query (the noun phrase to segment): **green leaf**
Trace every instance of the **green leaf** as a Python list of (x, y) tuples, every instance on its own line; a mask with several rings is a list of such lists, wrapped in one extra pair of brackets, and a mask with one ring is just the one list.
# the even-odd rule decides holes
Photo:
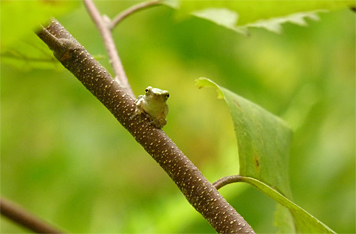
[(288, 22), (303, 26), (307, 25), (305, 19), (308, 18), (314, 20), (318, 20), (317, 12), (336, 10), (349, 7), (355, 7), (355, 1), (332, 1), (328, 0), (304, 1), (280, 1), (275, 0), (269, 1), (231, 1), (227, 0), (213, 1), (181, 1), (167, 0), (166, 4), (170, 6), (174, 6), (178, 11), (177, 15), (181, 17), (186, 16), (190, 14), (213, 22), (220, 25), (244, 34), (248, 34), (248, 28), (252, 27), (263, 28), (276, 33), (281, 33), (282, 29), (281, 24)]
[(41, 23), (43, 24), (52, 17), (58, 17), (67, 13), (75, 9), (79, 5), (79, 1), (60, 1), (56, 0), (52, 1), (46, 1), (35, 0), (31, 1), (1, 1), (1, 20), (2, 24), (1, 31), (1, 56), (2, 62), (10, 64), (18, 68), (24, 69), (35, 68), (61, 68), (60, 64), (56, 61), (47, 46), (37, 38), (33, 31), (39, 28)]
[(39, 39), (35, 33), (31, 32), (26, 37), (26, 39), (17, 40), (15, 44), (8, 45), (1, 53), (1, 61), (14, 67), (22, 71), (27, 71), (33, 69), (53, 69), (58, 71), (64, 69), (62, 65), (55, 59), (51, 50), (49, 50), (47, 45), (41, 41)]
[(289, 209), (278, 203), (276, 206), (276, 209), (274, 217), (274, 225), (279, 229), (278, 233), (296, 233), (293, 217)]
[(242, 182), (246, 182), (254, 186), (276, 201), (280, 204), (289, 209), (293, 217), (297, 228), (297, 232), (302, 233), (336, 233), (328, 227), (310, 214), (300, 207), (285, 197), (280, 193), (266, 184), (256, 179), (249, 177), (242, 177), (241, 180)]
[(322, 232), (333, 233), (329, 228), (286, 198), (291, 199), (291, 194), (289, 182), (288, 166), (289, 152), (292, 136), (291, 130), (284, 121), (257, 105), (222, 87), (210, 80), (205, 78), (200, 78), (196, 80), (196, 84), (199, 88), (204, 87), (216, 87), (220, 98), (224, 98), (229, 107), (233, 121), (238, 146), (240, 170), (240, 174), (245, 180), (258, 188), (267, 195), (271, 197), (281, 204), (289, 209), (293, 216), (294, 222), (289, 211), (278, 206), (275, 217), (275, 224), (278, 226), (281, 233), (294, 233), (295, 229), (300, 232)]
[(60, 1), (56, 0), (52, 1), (47, 1), (34, 0), (30, 1), (1, 1), (1, 20), (2, 24), (1, 31), (1, 47), (12, 43), (25, 35), (30, 32), (44, 23), (52, 17), (58, 17), (71, 11), (79, 5), (79, 1)]
[(197, 87), (218, 87), (219, 97), (224, 97), (230, 109), (234, 125), (238, 146), (240, 166), (240, 175), (255, 178), (275, 188), (287, 197), (291, 197), (291, 193), (289, 185), (288, 166), (288, 161), (289, 149), (291, 142), (292, 134), (291, 130), (284, 121), (265, 110), (259, 106), (216, 84), (210, 80), (205, 78), (201, 78), (196, 81)]

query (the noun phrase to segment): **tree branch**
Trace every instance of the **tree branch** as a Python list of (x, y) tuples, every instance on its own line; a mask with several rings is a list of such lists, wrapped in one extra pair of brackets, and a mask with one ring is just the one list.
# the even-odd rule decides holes
[(0, 211), (3, 216), (9, 219), (22, 226), (27, 228), (32, 231), (38, 233), (54, 233), (58, 234), (62, 233), (62, 232), (54, 228), (42, 220), (36, 217), (32, 214), (10, 201), (6, 199), (2, 198), (0, 200)]
[(131, 7), (115, 16), (113, 20), (110, 22), (109, 26), (108, 26), (110, 30), (113, 30), (117, 25), (117, 24), (130, 15), (141, 10), (146, 9), (150, 7), (157, 6), (161, 4), (161, 1), (159, 0), (151, 0), (153, 1), (143, 2), (138, 4)]
[[(120, 86), (114, 81), (110, 75), (69, 33), (58, 21), (52, 20), (48, 26), (36, 34), (50, 47), (53, 51), (56, 58), (94, 95), (100, 100), (116, 118), (133, 136), (166, 172), (176, 184), (189, 202), (212, 226), (219, 233), (255, 233), (249, 225), (221, 195), (216, 189), (201, 173), (198, 169), (179, 149), (163, 131), (152, 126), (144, 115), (132, 118), (135, 109), (134, 100), (127, 90)], [(47, 38), (51, 38), (50, 34), (59, 40), (52, 45), (52, 40), (47, 40)], [(63, 50), (60, 45), (66, 45), (68, 50)]]
[(93, 1), (91, 0), (83, 0), (86, 7), (92, 19), (97, 27), (102, 38), (107, 52), (109, 57), (110, 62), (115, 74), (115, 81), (119, 83), (121, 87), (125, 89), (130, 96), (134, 97), (134, 94), (130, 86), (120, 59), (110, 30), (107, 24), (101, 16)]

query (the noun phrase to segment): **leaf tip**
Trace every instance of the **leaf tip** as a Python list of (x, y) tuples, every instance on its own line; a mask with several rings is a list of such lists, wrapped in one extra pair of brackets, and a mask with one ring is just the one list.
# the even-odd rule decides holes
[(195, 80), (195, 85), (200, 89), (206, 87), (215, 87), (218, 93), (218, 97), (219, 99), (223, 99), (224, 97), (224, 95), (219, 86), (211, 80), (207, 78), (203, 77), (201, 77)]

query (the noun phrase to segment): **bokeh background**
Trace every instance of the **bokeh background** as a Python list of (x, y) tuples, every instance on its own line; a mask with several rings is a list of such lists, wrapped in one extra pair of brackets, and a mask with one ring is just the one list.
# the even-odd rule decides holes
[[(319, 14), (320, 21), (308, 21), (308, 28), (285, 23), (283, 35), (279, 35), (260, 29), (253, 29), (247, 37), (198, 18), (176, 20), (173, 9), (162, 6), (143, 11), (124, 20), (114, 31), (116, 45), (135, 94), (140, 96), (148, 85), (170, 91), (168, 124), (164, 130), (211, 182), (224, 176), (238, 173), (238, 161), (236, 141), (227, 105), (219, 99), (213, 89), (196, 89), (194, 79), (206, 77), (258, 104), (286, 121), (295, 130), (290, 156), (290, 179), (295, 203), (299, 205), (338, 233), (355, 233), (355, 11), (343, 10)], [(76, 233), (214, 233), (213, 229), (188, 203), (171, 180), (156, 163), (101, 104), (66, 69), (37, 69), (26, 63), (19, 68), (1, 62), (1, 195), (15, 201), (35, 214), (69, 232)], [(221, 189), (221, 193), (245, 218), (258, 233), (274, 233), (278, 230), (273, 225), (275, 202), (247, 184), (234, 184)], [(74, 11), (57, 19), (111, 72), (105, 50), (99, 34), (81, 2)], [(133, 3), (122, 1), (101, 1), (96, 3), (102, 13), (112, 17)], [(1, 233), (23, 233), (27, 231), (1, 217)], [(12, 27), (11, 23), (1, 21), (1, 29)], [(22, 40), (36, 35), (28, 34)]]

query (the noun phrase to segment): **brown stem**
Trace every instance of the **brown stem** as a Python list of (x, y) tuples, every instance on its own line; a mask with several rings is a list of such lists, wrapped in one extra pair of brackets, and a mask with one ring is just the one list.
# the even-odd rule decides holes
[(231, 176), (227, 176), (220, 179), (214, 182), (213, 185), (217, 190), (224, 186), (228, 184), (239, 182), (242, 182), (244, 178), (239, 175), (233, 175)]
[(113, 20), (110, 22), (109, 26), (110, 30), (113, 30), (117, 25), (117, 24), (130, 15), (141, 10), (146, 9), (153, 6), (157, 6), (162, 3), (161, 2), (160, 0), (151, 0), (153, 1), (143, 2), (138, 4), (131, 7), (115, 16)]
[(36, 217), (32, 214), (10, 201), (2, 197), (0, 200), (0, 211), (3, 216), (24, 227), (36, 233), (54, 233), (58, 234), (62, 232), (54, 228), (42, 220)]
[(97, 27), (102, 38), (107, 52), (109, 57), (110, 62), (115, 74), (115, 79), (120, 85), (122, 87), (134, 98), (134, 95), (127, 78), (122, 64), (120, 59), (110, 30), (107, 23), (106, 23), (92, 0), (83, 0), (86, 7), (92, 19)]
[[(139, 116), (132, 118), (135, 109), (134, 100), (129, 93), (115, 82), (110, 75), (69, 33), (58, 21), (53, 20), (50, 24), (39, 32), (37, 34), (54, 52), (55, 57), (63, 64), (63, 66), (73, 73), (80, 82), (100, 101), (104, 104), (107, 108), (117, 119), (133, 136), (167, 173), (176, 184), (189, 202), (212, 226), (218, 233), (255, 233), (249, 225), (236, 211), (220, 194), (212, 184), (203, 176), (199, 170), (183, 153), (163, 131), (152, 126), (147, 119)], [(50, 44), (52, 40), (46, 40), (52, 37), (48, 35), (49, 33), (58, 38), (58, 42), (54, 45)], [(58, 44), (67, 45), (67, 50), (63, 50)]]

